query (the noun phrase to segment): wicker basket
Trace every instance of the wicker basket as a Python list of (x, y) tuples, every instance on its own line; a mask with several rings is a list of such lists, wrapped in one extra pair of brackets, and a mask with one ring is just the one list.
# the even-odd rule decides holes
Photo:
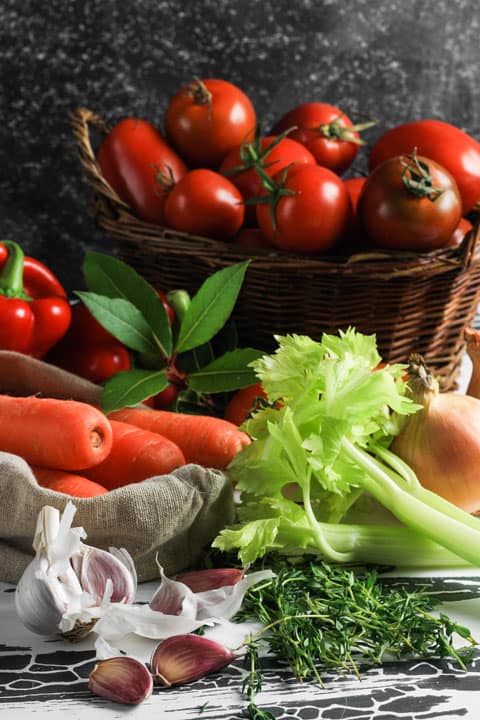
[(438, 376), (443, 390), (455, 389), (464, 349), (463, 331), (473, 320), (480, 298), (480, 259), (477, 247), (480, 234), (480, 223), (476, 220), (474, 229), (458, 246), (428, 253), (402, 253), (390, 251), (358, 254), (347, 258), (332, 258), (265, 251), (249, 251), (233, 244), (176, 232), (139, 220), (103, 178), (91, 145), (91, 130), (103, 134), (108, 130), (103, 120), (86, 108), (79, 108), (73, 115), (73, 128), (81, 163), (87, 180), (94, 192), (92, 209), (97, 225), (112, 239), (119, 257), (132, 266), (150, 282), (160, 288), (182, 287), (194, 293), (206, 277), (217, 270), (250, 257), (251, 261), (234, 313), (241, 343), (270, 351), (276, 346), (273, 335), (295, 332), (319, 339), (323, 331), (333, 333), (352, 325), (365, 334), (376, 333), (380, 353), (385, 360), (405, 362), (411, 352), (420, 352)]

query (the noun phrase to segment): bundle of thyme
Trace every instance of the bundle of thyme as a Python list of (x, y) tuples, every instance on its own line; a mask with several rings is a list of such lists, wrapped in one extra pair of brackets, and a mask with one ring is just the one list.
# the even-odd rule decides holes
[[(396, 658), (442, 658), (450, 655), (464, 669), (472, 657), (475, 643), (469, 629), (455, 622), (443, 613), (431, 614), (440, 601), (421, 588), (412, 590), (403, 585), (391, 585), (381, 582), (375, 569), (356, 569), (331, 565), (325, 562), (312, 561), (296, 566), (285, 565), (285, 560), (275, 568), (269, 557), (269, 566), (276, 571), (276, 577), (250, 588), (244, 600), (241, 619), (254, 618), (262, 622), (265, 628), (248, 642), (245, 660), (249, 668), (243, 689), (248, 701), (247, 716), (252, 719), (274, 717), (256, 706), (254, 697), (261, 687), (261, 666), (258, 655), (258, 638), (262, 638), (268, 648), (278, 659), (287, 663), (298, 681), (315, 680), (322, 685), (322, 672), (333, 669), (344, 673), (352, 672), (359, 676), (362, 669)], [(453, 644), (455, 634), (465, 640), (467, 645), (457, 651)]]

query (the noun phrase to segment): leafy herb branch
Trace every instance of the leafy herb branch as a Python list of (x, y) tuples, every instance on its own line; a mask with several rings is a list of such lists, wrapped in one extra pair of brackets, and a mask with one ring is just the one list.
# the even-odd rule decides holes
[(191, 299), (184, 289), (171, 293), (172, 305), (179, 300), (175, 321), (172, 327), (161, 298), (153, 286), (131, 267), (122, 261), (109, 255), (91, 251), (86, 254), (83, 266), (83, 271), (88, 291), (77, 291), (78, 296), (98, 322), (131, 351), (134, 367), (130, 370), (118, 373), (105, 382), (101, 400), (103, 409), (107, 412), (126, 406), (131, 406), (159, 393), (172, 383), (183, 391), (183, 398), (229, 392), (256, 382), (256, 376), (249, 364), (261, 356), (262, 352), (253, 348), (238, 348), (236, 334), (232, 325), (227, 323), (236, 303), (249, 262), (245, 261), (225, 268), (208, 277)]

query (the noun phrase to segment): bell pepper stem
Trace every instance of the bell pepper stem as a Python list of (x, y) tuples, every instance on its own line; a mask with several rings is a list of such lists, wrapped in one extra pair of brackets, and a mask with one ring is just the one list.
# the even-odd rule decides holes
[(8, 257), (0, 276), (0, 294), (9, 297), (13, 297), (27, 299), (23, 287), (24, 253), (20, 246), (14, 241), (6, 240), (2, 242), (8, 251)]

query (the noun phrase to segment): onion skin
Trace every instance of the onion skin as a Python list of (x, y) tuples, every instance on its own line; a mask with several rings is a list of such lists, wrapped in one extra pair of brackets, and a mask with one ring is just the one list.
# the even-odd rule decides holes
[(394, 440), (391, 447), (415, 472), (421, 485), (469, 513), (480, 512), (480, 400), (470, 396), (448, 392), (440, 393), (438, 383), (428, 371), (420, 358), (421, 366), (411, 362), (409, 377), (412, 399), (423, 405), (423, 409), (408, 417), (400, 433)]

